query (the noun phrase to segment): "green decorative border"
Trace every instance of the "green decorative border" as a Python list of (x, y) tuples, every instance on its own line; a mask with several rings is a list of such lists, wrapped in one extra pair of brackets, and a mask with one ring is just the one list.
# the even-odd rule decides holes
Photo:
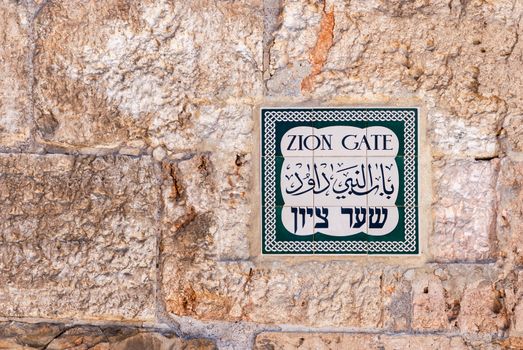
[[(260, 165), (261, 169), (262, 211), (262, 254), (334, 254), (338, 255), (349, 254), (381, 254), (386, 255), (409, 254), (419, 254), (417, 169), (418, 157), (418, 108), (261, 108), (261, 156)], [(277, 124), (314, 125), (315, 122), (328, 122), (334, 125), (346, 122), (367, 122), (369, 126), (386, 124), (386, 122), (399, 122), (403, 123), (403, 138), (400, 142), (403, 153), (404, 166), (403, 170), (404, 206), (400, 206), (402, 213), (403, 228), (397, 226), (395, 230), (402, 229), (404, 239), (387, 241), (385, 237), (370, 237), (366, 240), (346, 240), (333, 239), (316, 241), (312, 238), (302, 237), (290, 240), (276, 240), (277, 230), (282, 226), (280, 222), (281, 216), (277, 215), (278, 207), (276, 203), (277, 193), (276, 158), (279, 154), (279, 149), (277, 133)]]

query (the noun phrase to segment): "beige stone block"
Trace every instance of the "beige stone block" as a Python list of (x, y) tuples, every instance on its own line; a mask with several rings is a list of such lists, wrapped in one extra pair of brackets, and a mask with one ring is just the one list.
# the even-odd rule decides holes
[[(172, 148), (189, 148), (200, 140), (210, 138), (219, 139), (219, 135), (211, 135), (220, 118), (230, 117), (234, 112), (227, 106), (222, 114), (197, 107), (218, 102), (224, 104), (233, 99), (255, 99), (261, 96), (263, 86), (261, 73), (263, 24), (261, 1), (214, 2), (209, 0), (182, 2), (162, 1), (156, 2), (148, 1), (124, 3), (116, 0), (106, 1), (60, 1), (48, 3), (39, 13), (35, 23), (36, 42), (35, 71), (35, 115), (40, 141), (49, 146), (70, 147), (117, 147), (141, 139), (149, 143), (165, 142)], [(238, 128), (244, 125), (235, 121)]]
[(178, 160), (163, 163), (164, 173), (163, 197), (164, 203), (164, 222), (168, 231), (175, 232), (199, 216), (205, 216), (210, 226), (202, 228), (209, 230), (214, 243), (206, 253), (220, 260), (246, 259), (250, 257), (249, 239), (249, 232), (253, 229), (251, 200), (255, 197), (251, 191), (253, 162), (249, 153), (237, 152), (202, 152), (204, 153), (187, 154)]
[(460, 330), (469, 333), (495, 333), (501, 330), (508, 328), (508, 324), (507, 311), (504, 307), (501, 293), (495, 287), (490, 280), (480, 280), (467, 286), (464, 292), (463, 298), (461, 302), (460, 312), (457, 320)]
[(500, 255), (512, 263), (519, 265), (523, 265), (523, 161), (516, 161), (508, 157), (501, 160), (499, 177), (496, 189), (497, 201), (497, 237), (500, 250)]
[(184, 106), (184, 111), (178, 116), (171, 114), (157, 118), (152, 123), (149, 130), (152, 146), (164, 145), (167, 150), (174, 153), (192, 152), (196, 150), (205, 152), (218, 151), (225, 153), (230, 152), (242, 153), (253, 148), (254, 127), (253, 112), (253, 107), (247, 103), (214, 103), (188, 104)]
[(506, 291), (507, 308), (512, 311), (511, 313), (510, 336), (521, 337), (523, 336), (523, 272), (519, 272), (513, 277), (515, 277), (512, 284), (507, 286)]
[(0, 24), (0, 139), (0, 149), (19, 147), (29, 139), (32, 127), (30, 115), (31, 110), (30, 95), (30, 70), (29, 66), (30, 58), (30, 41), (29, 37), (30, 15), (25, 3), (12, 1), (1, 1), (0, 6), (0, 16), (2, 20)]
[(95, 157), (77, 157), (62, 155), (2, 155), (0, 159), (0, 288), (1, 317), (37, 317), (60, 318), (150, 320), (154, 317), (155, 297), (157, 224), (160, 206), (159, 175), (161, 170), (148, 157), (136, 158), (121, 156)]
[(328, 327), (339, 326), (369, 328), (381, 327), (384, 310), (381, 281), (382, 272), (378, 268), (366, 267), (348, 262), (305, 262), (293, 264), (286, 262), (273, 262), (269, 264), (260, 264), (244, 261), (218, 261), (213, 255), (213, 239), (208, 229), (213, 225), (206, 214), (196, 217), (175, 234), (164, 236), (162, 243), (162, 280), (163, 294), (167, 311), (179, 316), (189, 316), (203, 320), (247, 321), (271, 324), (284, 323)]
[(449, 323), (446, 308), (446, 304), (445, 291), (441, 281), (436, 275), (425, 275), (414, 280), (412, 284), (413, 294), (412, 327), (415, 330), (444, 330), (449, 328)]
[(492, 265), (482, 264), (448, 264), (442, 265), (432, 264), (425, 267), (405, 273), (404, 278), (412, 282), (412, 330), (416, 331), (433, 332), (459, 332), (485, 338), (492, 335), (499, 336), (505, 335), (508, 327), (510, 311), (512, 307), (514, 298), (506, 295), (510, 288), (506, 281), (502, 283), (504, 272)]
[(434, 230), (429, 237), (429, 245), (433, 259), (437, 261), (480, 261), (494, 258), (496, 249), (495, 240), (496, 200), (495, 187), (499, 165), (498, 160), (486, 161), (460, 160), (443, 160), (433, 162), (433, 202)]

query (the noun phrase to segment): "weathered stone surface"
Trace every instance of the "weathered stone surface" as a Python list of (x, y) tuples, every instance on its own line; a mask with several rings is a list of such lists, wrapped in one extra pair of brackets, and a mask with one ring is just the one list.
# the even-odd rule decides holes
[(29, 65), (30, 58), (29, 49), (30, 44), (29, 35), (30, 18), (25, 4), (12, 1), (1, 1), (0, 6), (0, 16), (2, 20), (0, 24), (0, 138), (0, 149), (9, 148), (19, 146), (29, 138), (31, 129), (30, 106), (30, 88)]
[(519, 271), (512, 274), (510, 276), (505, 284), (505, 294), (506, 306), (509, 311), (510, 316), (510, 335), (513, 337), (523, 337), (523, 272)]
[(162, 240), (162, 286), (167, 310), (175, 315), (190, 316), (204, 320), (248, 321), (262, 323), (282, 323), (314, 326), (377, 328), (404, 331), (409, 329), (434, 331), (457, 330), (473, 333), (503, 334), (508, 325), (507, 310), (502, 297), (503, 291), (496, 283), (502, 276), (502, 272), (489, 265), (436, 265), (425, 268), (406, 269), (396, 265), (366, 264), (347, 261), (322, 261), (295, 262), (283, 259), (271, 262), (241, 261), (220, 261), (216, 251), (216, 225), (211, 213), (197, 211), (185, 216), (174, 233), (164, 232)]
[(331, 333), (262, 333), (257, 336), (255, 346), (255, 350), (282, 350), (301, 349), (305, 350), (322, 349), (326, 350), (345, 349), (363, 350), (364, 349), (388, 350), (399, 349), (438, 349), (442, 350), (453, 349), (477, 349), (477, 347), (468, 346), (462, 338), (454, 336), (430, 335), (395, 335), (353, 334)]
[(504, 335), (508, 327), (510, 308), (505, 299), (505, 287), (500, 282), (503, 278), (503, 271), (498, 269), (491, 265), (470, 265), (454, 264), (452, 265), (431, 265), (427, 268), (405, 273), (403, 277), (412, 282), (413, 298), (412, 329), (419, 331), (460, 331), (466, 334), (474, 334), (478, 333), (487, 334)]
[[(220, 346), (243, 349), (252, 346), (238, 343), (265, 329), (311, 326), (369, 331), (374, 334), (262, 333), (255, 341), (258, 349), (337, 349), (341, 348), (384, 349), (521, 349), (523, 330), (523, 279), (518, 268), (523, 264), (523, 172), (521, 161), (523, 126), (523, 40), (523, 2), (516, 0), (480, 1), (285, 0), (109, 1), (1, 1), (0, 9), (0, 99), (0, 151), (19, 152), (33, 137), (50, 152), (130, 155), (126, 156), (0, 155), (0, 316), (115, 320), (154, 320), (164, 306), (186, 330), (199, 321), (201, 333), (238, 329), (219, 340)], [(442, 264), (422, 264), (423, 259), (326, 259), (260, 258), (256, 252), (258, 196), (254, 108), (267, 95), (270, 103), (332, 100), (345, 104), (408, 104), (421, 106), (433, 159), (423, 160), (432, 166), (433, 205), (428, 211), (434, 225), (428, 234), (428, 261)], [(184, 340), (158, 330), (53, 324), (29, 325), (0, 322), (0, 348), (58, 349), (215, 348), (207, 339)], [(34, 20), (25, 8), (42, 5)]]
[(184, 111), (179, 114), (180, 121), (174, 123), (166, 119), (162, 121), (154, 121), (149, 130), (151, 137), (151, 143), (152, 147), (165, 146), (168, 151), (176, 153), (200, 151), (204, 152), (215, 151), (220, 151), (224, 153), (243, 152), (253, 149), (253, 107), (247, 104), (240, 103), (214, 104), (203, 104), (192, 104), (184, 106)]
[(508, 157), (501, 160), (499, 178), (496, 189), (497, 200), (498, 204), (497, 211), (497, 238), (501, 256), (506, 258), (512, 263), (519, 265), (523, 265), (523, 161), (514, 161)]
[(434, 231), (429, 238), (429, 245), (433, 258), (437, 261), (476, 261), (487, 260), (493, 257), (495, 252), (496, 200), (495, 186), (499, 167), (498, 159), (490, 161), (452, 160), (433, 161), (433, 188), (434, 198), (433, 209)]
[(493, 333), (504, 330), (508, 328), (507, 310), (504, 308), (502, 296), (502, 292), (498, 291), (492, 281), (484, 280), (480, 280), (466, 287), (460, 306), (460, 311), (457, 322), (462, 331), (470, 333), (478, 332)]
[(509, 337), (511, 338), (503, 339), (497, 342), (502, 348), (504, 350), (518, 350), (523, 348), (523, 338), (521, 337)]
[(416, 278), (413, 283), (413, 321), (412, 328), (416, 330), (422, 330), (426, 329), (437, 330), (443, 330), (449, 328), (449, 322), (446, 308), (445, 291), (440, 279), (435, 275), (424, 275), (419, 278)]
[(413, 312), (412, 283), (412, 279), (415, 274), (415, 270), (410, 270), (398, 269), (397, 266), (389, 266), (385, 268), (381, 277), (382, 283), (382, 293), (381, 297), (383, 302), (383, 314), (382, 312), (383, 321), (381, 326), (386, 329), (397, 331), (403, 331), (407, 329), (411, 329)]
[[(519, 69), (523, 50), (523, 45), (519, 39), (523, 29), (519, 24), (523, 7), (519, 1), (509, 0), (492, 2), (470, 1), (465, 3), (442, 1), (423, 2), (351, 1), (331, 1), (319, 2), (300, 0), (288, 0), (283, 2), (280, 27), (274, 34), (274, 42), (270, 50), (270, 64), (267, 85), (269, 94), (273, 96), (290, 95), (301, 99), (311, 97), (322, 99), (344, 96), (357, 100), (382, 103), (395, 98), (419, 98), (427, 109), (434, 153), (485, 156), (497, 153), (496, 136), (504, 116), (509, 109), (516, 115), (521, 115), (523, 76)], [(453, 125), (451, 134), (449, 124)]]
[(213, 341), (205, 339), (193, 339), (187, 340), (180, 338), (169, 332), (151, 329), (143, 329), (128, 327), (88, 326), (74, 326), (62, 324), (49, 324), (45, 323), (31, 324), (16, 322), (0, 322), (0, 349), (21, 350), (41, 349), (58, 350), (72, 349), (113, 350), (145, 349), (156, 350), (188, 350), (197, 349), (208, 350), (217, 349)]
[(199, 216), (205, 216), (206, 225), (201, 230), (209, 230), (212, 235), (212, 239), (216, 242), (207, 253), (212, 255), (221, 260), (246, 259), (250, 256), (248, 231), (252, 228), (251, 206), (249, 199), (254, 200), (254, 196), (249, 191), (251, 187), (253, 163), (249, 153), (237, 152), (222, 152), (218, 153), (204, 152), (203, 153), (189, 154), (177, 161), (171, 162), (164, 162), (164, 184), (163, 188), (164, 208), (164, 223), (167, 229), (174, 233)]
[(523, 152), (523, 113), (517, 110), (513, 113), (517, 114), (510, 114), (506, 116), (503, 126), (506, 140), (505, 144), (508, 152)]
[[(245, 106), (223, 105), (230, 98), (241, 98), (247, 101), (261, 96), (262, 88), (261, 66), (263, 25), (261, 1), (220, 2), (208, 1), (173, 2), (169, 1), (123, 3), (117, 0), (105, 1), (52, 1), (39, 13), (36, 23), (37, 35), (35, 65), (35, 92), (36, 120), (41, 141), (49, 145), (84, 147), (115, 147), (137, 143), (152, 143), (154, 147), (165, 141), (168, 148), (183, 149), (195, 147), (200, 141), (210, 139), (218, 140), (232, 128), (236, 135), (250, 131), (243, 118), (250, 115)], [(222, 103), (221, 107), (212, 103)]]
[[(163, 240), (162, 283), (166, 306), (168, 311), (177, 315), (190, 316), (205, 320), (241, 320), (264, 323), (287, 323), (320, 326), (347, 326), (367, 328), (382, 326), (382, 294), (380, 282), (381, 272), (375, 268), (333, 262), (329, 263), (320, 263), (316, 262), (297, 264), (273, 263), (268, 266), (257, 266), (249, 262), (221, 262), (212, 260), (212, 236), (207, 232), (209, 225), (208, 216), (202, 215), (196, 217), (173, 237)], [(325, 271), (337, 271), (333, 275), (322, 273)]]
[(0, 316), (101, 318), (112, 319), (153, 319), (157, 223), (160, 208), (159, 169), (148, 157), (132, 158), (121, 156), (97, 157), (77, 157), (61, 155), (1, 155), (0, 160), (0, 288)]

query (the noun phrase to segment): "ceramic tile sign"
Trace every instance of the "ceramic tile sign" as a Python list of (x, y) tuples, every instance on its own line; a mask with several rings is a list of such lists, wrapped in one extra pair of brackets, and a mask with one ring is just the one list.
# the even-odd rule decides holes
[(419, 254), (417, 169), (418, 159), (418, 108), (261, 108), (261, 123), (262, 254)]

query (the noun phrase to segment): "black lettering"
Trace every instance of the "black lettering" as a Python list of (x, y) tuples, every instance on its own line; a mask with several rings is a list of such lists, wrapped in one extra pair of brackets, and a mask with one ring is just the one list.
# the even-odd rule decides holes
[(371, 148), (368, 142), (366, 135), (365, 134), (362, 138), (362, 142), (360, 144), (358, 148), (358, 150), (361, 150), (361, 146), (362, 146), (364, 142), (367, 148), (365, 149), (369, 150)]
[(322, 137), (322, 150), (325, 150), (325, 145), (329, 146), (328, 147), (328, 150), (332, 150), (332, 135), (321, 135)]
[(342, 139), (342, 145), (345, 149), (350, 150), (355, 150), (358, 146), (358, 142), (355, 142), (355, 144), (354, 148), (348, 148), (346, 144), (346, 139), (350, 137), (352, 137), (356, 138), (356, 135), (349, 135), (351, 134), (347, 135)]
[[(390, 134), (385, 134), (387, 135), (383, 135), (383, 149), (386, 150), (392, 150), (392, 148), (387, 148), (387, 142), (391, 142), (392, 140), (392, 135)], [(388, 136), (389, 138), (389, 139), (387, 138)]]
[[(302, 150), (301, 145), (301, 139), (302, 135), (288, 135), (288, 137), (292, 137), (292, 138), (288, 146), (287, 150), (293, 151)], [(299, 136), (299, 140), (300, 139), (298, 143), (299, 143), (299, 149), (291, 149), (291, 148), (293, 144), (296, 139), (297, 136)]]
[[(314, 150), (318, 148), (320, 144), (320, 141), (318, 137), (314, 135), (310, 135), (305, 138), (303, 143), (304, 143), (305, 148), (309, 150)], [(308, 139), (309, 141), (312, 137), (313, 143), (311, 148), (311, 145), (308, 145)], [(316, 145), (314, 145), (314, 141), (316, 141)]]

